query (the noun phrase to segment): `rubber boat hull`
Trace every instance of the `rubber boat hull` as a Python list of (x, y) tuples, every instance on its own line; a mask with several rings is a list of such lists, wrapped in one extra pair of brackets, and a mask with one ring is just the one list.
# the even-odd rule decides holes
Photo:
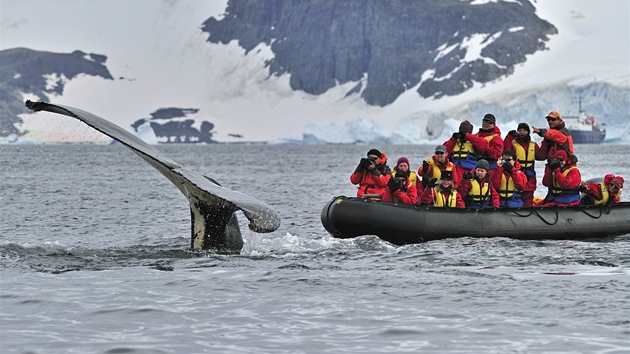
[(462, 237), (505, 237), (530, 240), (557, 239), (585, 240), (606, 238), (630, 233), (630, 203), (625, 202), (617, 205), (606, 206), (500, 209), (454, 209), (398, 204), (351, 197), (337, 196), (322, 209), (321, 220), (324, 227), (334, 238), (352, 238), (365, 235), (375, 235), (384, 240), (396, 245), (414, 244), (434, 240)]

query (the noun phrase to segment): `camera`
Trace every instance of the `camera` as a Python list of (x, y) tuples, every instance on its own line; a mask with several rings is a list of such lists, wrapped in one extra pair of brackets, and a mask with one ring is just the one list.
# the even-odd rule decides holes
[(510, 163), (509, 162), (509, 161), (503, 158), (502, 157), (501, 161), (503, 165)]
[(376, 165), (376, 161), (374, 159), (370, 158), (362, 158), (360, 162), (361, 166), (367, 169), (368, 168), (373, 164)]

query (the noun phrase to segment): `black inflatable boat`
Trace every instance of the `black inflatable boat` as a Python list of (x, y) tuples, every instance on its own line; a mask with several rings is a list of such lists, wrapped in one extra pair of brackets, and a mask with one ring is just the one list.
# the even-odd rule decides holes
[(607, 206), (590, 206), (538, 208), (498, 209), (454, 209), (425, 206), (407, 205), (351, 197), (337, 196), (323, 208), (321, 215), (322, 225), (335, 238), (352, 238), (365, 235), (375, 235), (393, 244), (400, 245), (418, 243), (433, 240), (462, 237), (508, 237), (518, 239), (538, 240), (543, 239), (560, 239), (583, 240), (606, 238), (630, 233), (630, 202)]

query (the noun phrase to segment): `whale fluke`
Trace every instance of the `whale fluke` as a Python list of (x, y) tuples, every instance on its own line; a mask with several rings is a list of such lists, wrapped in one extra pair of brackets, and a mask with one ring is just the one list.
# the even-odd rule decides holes
[(219, 252), (238, 253), (242, 249), (243, 241), (237, 218), (235, 212), (242, 211), (249, 221), (249, 227), (252, 231), (263, 233), (275, 231), (280, 225), (280, 218), (276, 211), (263, 202), (244, 194), (223, 187), (211, 178), (202, 175), (180, 165), (165, 156), (158, 150), (119, 126), (93, 114), (76, 108), (42, 102), (34, 102), (27, 100), (25, 106), (34, 111), (46, 111), (68, 116), (80, 120), (100, 132), (120, 142), (146, 161), (174, 184), (187, 198), (190, 204), (191, 218), (191, 248), (198, 250), (212, 249)]

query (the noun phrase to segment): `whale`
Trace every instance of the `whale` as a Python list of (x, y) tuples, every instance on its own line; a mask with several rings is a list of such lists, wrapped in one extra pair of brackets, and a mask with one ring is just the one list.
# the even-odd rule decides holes
[(279, 214), (264, 202), (250, 196), (222, 186), (212, 178), (198, 173), (179, 164), (167, 157), (156, 148), (117, 125), (101, 117), (77, 108), (43, 102), (34, 102), (28, 99), (25, 103), (26, 107), (35, 112), (45, 111), (70, 117), (78, 120), (119, 142), (140, 157), (169, 180), (182, 192), (189, 202), (191, 218), (191, 249), (196, 250), (210, 250), (220, 253), (239, 254), (243, 246), (243, 238), (236, 212), (242, 212), (248, 220), (249, 229), (257, 233), (269, 233), (278, 229), (281, 222)]

